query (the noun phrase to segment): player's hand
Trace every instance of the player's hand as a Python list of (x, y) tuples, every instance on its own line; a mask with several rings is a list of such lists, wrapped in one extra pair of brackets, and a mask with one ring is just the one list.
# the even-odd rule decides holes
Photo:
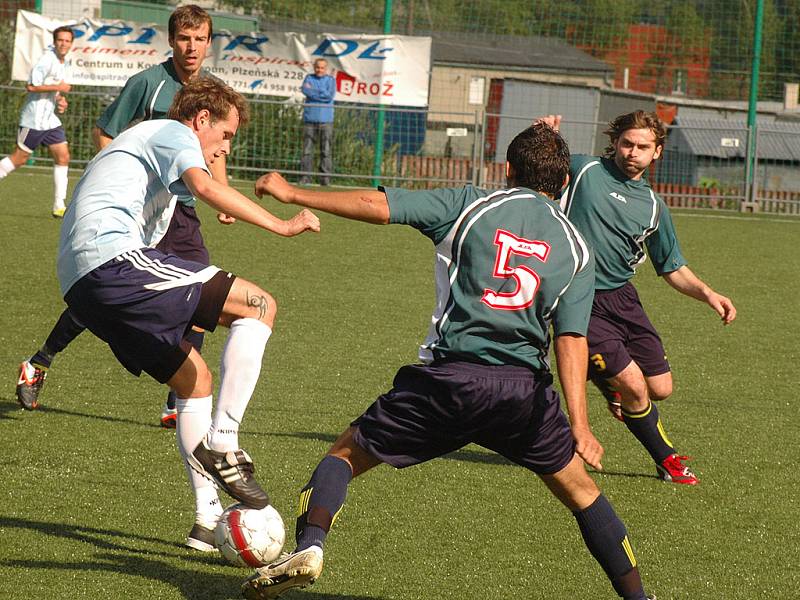
[(599, 471), (603, 469), (601, 461), (604, 454), (604, 449), (600, 443), (588, 428), (576, 429), (573, 428), (573, 436), (576, 441), (576, 451), (583, 461), (593, 468)]
[(63, 96), (59, 95), (56, 98), (56, 111), (60, 114), (64, 113), (68, 107), (68, 101)]
[(306, 231), (319, 232), (320, 230), (320, 222), (317, 216), (307, 209), (303, 209), (296, 215), (284, 223), (286, 223), (287, 227), (285, 235), (289, 237), (297, 235)]
[(730, 324), (736, 317), (736, 309), (730, 299), (715, 292), (710, 295), (707, 301), (711, 307), (721, 318), (724, 325)]
[(539, 123), (543, 123), (551, 127), (554, 131), (559, 132), (560, 124), (562, 119), (562, 115), (546, 115), (534, 119), (533, 124)]
[(236, 222), (236, 218), (221, 212), (220, 211), (217, 215), (218, 222), (224, 225), (228, 225), (232, 224)]
[(66, 93), (70, 92), (71, 88), (71, 85), (63, 81), (62, 81), (57, 84), (57, 92)]
[(262, 176), (256, 181), (255, 188), (255, 195), (260, 198), (265, 194), (271, 195), (280, 202), (287, 203), (292, 203), (294, 196), (295, 187), (287, 182), (283, 176), (277, 172), (271, 172)]

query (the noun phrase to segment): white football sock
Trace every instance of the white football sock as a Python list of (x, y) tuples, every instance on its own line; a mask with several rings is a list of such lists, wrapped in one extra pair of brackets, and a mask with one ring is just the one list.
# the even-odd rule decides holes
[(239, 448), (238, 435), (239, 427), (259, 377), (264, 349), (272, 331), (270, 327), (257, 319), (251, 318), (236, 319), (232, 324), (221, 356), (220, 383), (218, 398), (209, 438), (209, 446), (214, 450), (220, 452), (228, 452)]
[(176, 398), (177, 417), (176, 422), (176, 440), (188, 474), (190, 485), (195, 495), (196, 509), (196, 521), (208, 527), (213, 526), (223, 510), (217, 492), (215, 484), (207, 478), (201, 475), (189, 466), (187, 458), (208, 433), (211, 424), (212, 402), (212, 396), (186, 399)]
[(53, 210), (64, 208), (68, 184), (68, 165), (54, 165), (53, 175), (54, 177), (54, 199)]
[(16, 167), (9, 157), (4, 157), (0, 162), (0, 179), (4, 178), (9, 174), (16, 169)]

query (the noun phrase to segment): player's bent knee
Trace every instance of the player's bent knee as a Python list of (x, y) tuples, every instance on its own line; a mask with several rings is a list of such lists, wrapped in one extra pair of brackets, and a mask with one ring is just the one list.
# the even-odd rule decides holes
[(574, 511), (583, 509), (591, 505), (600, 494), (599, 488), (587, 472), (580, 457), (576, 454), (568, 465), (557, 473), (538, 475), (555, 496), (570, 510)]
[(220, 317), (220, 323), (228, 327), (235, 320), (241, 318), (256, 318), (272, 328), (277, 311), (277, 302), (269, 293), (263, 290), (258, 286), (244, 279), (237, 278), (232, 287), (225, 302), (223, 313)]
[(668, 388), (670, 389), (666, 389), (652, 390), (650, 392), (650, 399), (654, 401), (660, 401), (665, 400), (671, 396), (672, 392), (672, 388)]
[(212, 391), (213, 379), (211, 372), (196, 350), (192, 349), (189, 355), (177, 371), (167, 383), (172, 390), (181, 398), (200, 397), (210, 396)]
[(248, 308), (252, 313), (246, 316), (257, 318), (271, 327), (277, 314), (277, 302), (269, 293), (255, 286), (254, 290), (249, 293), (248, 298)]
[(670, 372), (665, 374), (647, 378), (647, 387), (650, 398), (655, 401), (665, 400), (670, 397), (673, 391), (673, 384)]

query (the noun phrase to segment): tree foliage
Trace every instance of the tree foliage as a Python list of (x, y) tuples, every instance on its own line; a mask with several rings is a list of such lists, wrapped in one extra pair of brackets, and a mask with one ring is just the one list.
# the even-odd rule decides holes
[[(695, 64), (710, 59), (706, 94), (715, 98), (746, 98), (753, 53), (753, 35), (757, 0), (665, 0), (658, 2), (639, 0), (409, 0), (392, 0), (392, 31), (403, 34), (434, 34), (444, 32), (470, 37), (477, 35), (536, 35), (563, 39), (601, 59), (628, 45), (630, 25), (649, 24), (664, 27), (663, 45), (655, 50), (645, 67), (654, 79), (671, 82), (670, 70), (681, 64)], [(307, 21), (324, 26), (380, 32), (383, 26), (385, 0), (339, 0), (334, 3), (323, 0), (226, 0), (225, 5), (262, 15), (264, 27), (290, 22), (298, 26)], [(763, 44), (761, 58), (762, 96), (780, 97), (783, 82), (800, 80), (800, 0), (764, 0)]]

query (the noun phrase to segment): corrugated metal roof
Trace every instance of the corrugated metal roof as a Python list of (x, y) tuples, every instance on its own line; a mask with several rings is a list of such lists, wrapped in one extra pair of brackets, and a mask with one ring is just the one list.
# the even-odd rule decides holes
[(434, 62), (479, 65), (501, 68), (506, 67), (563, 72), (587, 72), (603, 75), (614, 71), (609, 65), (585, 52), (558, 39), (539, 36), (481, 35), (464, 36), (439, 32), (432, 36), (432, 58)]
[[(671, 128), (665, 151), (675, 151), (690, 152), (695, 155), (718, 158), (742, 158), (746, 157), (747, 135), (746, 121), (711, 119), (678, 118)], [(800, 162), (800, 123), (776, 121), (760, 124), (758, 130), (757, 152), (759, 159)]]

